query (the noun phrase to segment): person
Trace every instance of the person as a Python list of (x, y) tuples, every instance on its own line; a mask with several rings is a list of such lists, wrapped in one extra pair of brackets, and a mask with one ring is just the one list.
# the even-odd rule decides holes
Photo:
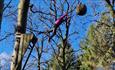
[(68, 16), (66, 12), (64, 15), (63, 15), (55, 21), (53, 30), (53, 34), (50, 36), (48, 41), (50, 42), (51, 38), (55, 35), (56, 35), (56, 31), (59, 26), (65, 21), (68, 20)]

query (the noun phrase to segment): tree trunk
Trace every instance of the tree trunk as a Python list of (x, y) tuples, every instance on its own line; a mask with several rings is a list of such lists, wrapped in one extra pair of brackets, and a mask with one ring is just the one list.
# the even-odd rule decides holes
[(20, 53), (22, 53), (21, 50), (22, 47), (20, 47), (21, 38), (22, 34), (25, 34), (26, 32), (26, 31), (27, 17), (29, 4), (30, 2), (30, 0), (20, 0), (20, 2), (18, 8), (18, 19), (16, 33), (16, 40), (14, 46), (14, 50), (12, 56), (11, 66), (11, 70), (21, 70), (22, 65), (22, 61), (23, 57)]
[(0, 29), (1, 31), (1, 26), (2, 20), (3, 10), (4, 4), (4, 0), (0, 0)]

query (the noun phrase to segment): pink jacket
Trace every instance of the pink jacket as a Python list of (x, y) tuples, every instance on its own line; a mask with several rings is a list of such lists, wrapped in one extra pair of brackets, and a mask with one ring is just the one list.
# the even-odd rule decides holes
[(55, 25), (58, 26), (63, 22), (65, 16), (66, 18), (67, 14), (67, 13), (63, 15), (55, 21)]

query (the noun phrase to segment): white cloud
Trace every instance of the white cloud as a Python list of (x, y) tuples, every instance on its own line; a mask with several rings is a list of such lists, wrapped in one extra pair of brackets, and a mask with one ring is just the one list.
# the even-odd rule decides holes
[(11, 55), (5, 52), (2, 52), (0, 55), (0, 70), (5, 70), (3, 69), (8, 70), (9, 70), (10, 63), (11, 57)]
[(0, 55), (0, 59), (10, 59), (10, 54), (5, 53), (7, 52), (2, 52)]

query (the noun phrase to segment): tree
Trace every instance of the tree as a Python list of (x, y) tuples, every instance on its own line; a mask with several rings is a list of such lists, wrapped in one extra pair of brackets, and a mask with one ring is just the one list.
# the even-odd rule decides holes
[(109, 67), (112, 62), (114, 59), (114, 53), (115, 39), (114, 41), (115, 36), (114, 32), (115, 32), (112, 24), (110, 20), (110, 19), (111, 18), (106, 15), (102, 15), (102, 17), (100, 21), (99, 21), (95, 24), (91, 25), (89, 31), (88, 30), (88, 35), (85, 41), (83, 41), (81, 45), (82, 51), (83, 52), (81, 56), (79, 56), (79, 60), (81, 61), (81, 69), (82, 70), (82, 68), (87, 68), (85, 69), (89, 70), (89, 68), (91, 69), (95, 69), (100, 66), (105, 67), (105, 69), (109, 70), (106, 67)]
[[(57, 46), (59, 48), (57, 52), (55, 53), (57, 54), (53, 54), (51, 60), (48, 65), (49, 65), (48, 68), (48, 70), (62, 70), (64, 66), (65, 68), (65, 70), (75, 70), (76, 68), (76, 58), (75, 53), (70, 44), (68, 43), (65, 48), (65, 54), (63, 54), (63, 49), (64, 51), (63, 46), (64, 45), (60, 44)], [(64, 59), (65, 61), (66, 62), (63, 61)]]
[[(20, 3), (19, 3), (19, 8), (18, 8), (18, 23), (16, 28), (16, 41), (14, 46), (14, 52), (13, 51), (12, 62), (11, 62), (11, 70), (15, 70), (16, 69), (16, 70), (19, 69), (20, 70), (22, 68), (22, 60), (24, 55), (28, 47), (28, 46), (25, 47), (25, 46), (22, 45), (20, 46), (20, 43), (23, 43), (24, 41), (22, 39), (25, 36), (25, 33), (26, 33), (27, 13), (28, 13), (29, 2), (30, 0), (24, 0), (24, 1), (20, 0)], [(56, 5), (56, 3), (52, 3), (56, 1), (52, 1), (51, 4), (54, 5), (55, 8), (55, 10), (52, 10), (53, 9), (53, 7), (50, 7), (50, 10), (52, 10), (54, 12), (54, 15), (52, 16), (52, 13), (48, 15), (47, 15), (47, 13), (45, 13), (45, 16), (43, 16), (44, 12), (41, 11), (34, 11), (32, 6), (30, 6), (30, 9), (32, 13), (39, 13), (39, 14), (42, 14), (40, 15), (40, 19), (41, 19), (46, 22), (47, 18), (49, 18), (49, 16), (51, 16), (54, 17), (55, 14), (55, 21), (57, 19), (57, 15), (58, 13), (55, 12), (58, 11), (56, 8), (59, 8), (57, 6), (55, 6)], [(66, 29), (65, 29), (66, 30), (65, 36), (67, 37), (64, 39), (65, 41), (63, 41), (64, 49), (65, 49), (66, 46), (66, 41), (67, 41), (69, 35), (70, 18), (73, 18), (71, 17), (72, 15), (70, 17), (68, 17), (69, 20), (66, 21), (64, 24), (65, 27)], [(67, 3), (67, 5), (68, 7), (66, 11), (68, 14), (72, 14), (73, 11), (73, 9), (75, 9), (75, 7), (74, 8), (69, 8), (69, 4), (68, 1), (64, 1), (64, 3)], [(39, 36), (41, 32), (41, 34), (47, 38), (49, 37), (50, 33), (47, 33), (47, 31), (43, 31), (43, 32), (42, 31), (39, 32), (38, 30), (37, 33), (39, 33)], [(63, 60), (65, 65), (65, 56)], [(63, 70), (65, 70), (65, 66), (63, 65)], [(61, 33), (63, 34), (61, 29), (57, 31), (61, 31)], [(63, 40), (63, 36), (62, 35), (60, 37)], [(38, 65), (41, 65), (39, 64), (40, 60), (38, 61)], [(62, 11), (62, 15), (64, 11), (63, 10), (61, 10)], [(63, 50), (64, 53), (63, 54), (65, 54), (65, 50)], [(51, 21), (51, 19), (47, 21)], [(47, 16), (47, 18), (45, 18)], [(29, 28), (30, 30), (31, 28)], [(42, 29), (45, 30), (45, 29)], [(57, 34), (60, 35), (60, 34)], [(25, 65), (24, 65), (25, 68)], [(74, 4), (74, 3), (73, 3)], [(63, 7), (63, 6), (62, 7)], [(50, 17), (51, 18), (51, 17)], [(23, 37), (22, 37), (23, 36)], [(31, 38), (31, 37), (30, 38)], [(39, 59), (39, 58), (38, 58)], [(39, 68), (40, 69), (40, 68)]]
[(115, 37), (115, 33), (114, 35), (115, 31), (114, 24), (115, 23), (114, 18), (115, 13), (114, 12), (114, 0), (112, 0), (112, 3), (110, 0), (106, 0), (104, 1), (108, 3), (107, 4), (109, 7), (110, 12), (105, 13), (105, 12), (101, 14), (102, 17), (101, 18), (98, 22), (96, 19), (95, 23), (96, 21), (96, 24), (91, 25), (89, 30), (88, 33), (87, 38), (83, 41), (82, 41), (81, 45), (82, 53), (79, 57), (79, 60), (77, 60), (81, 63), (79, 64), (80, 70), (89, 70), (96, 69), (98, 67), (104, 67), (105, 70), (107, 69), (108, 70), (114, 59), (114, 55), (115, 51), (114, 53), (115, 39), (114, 41)]

